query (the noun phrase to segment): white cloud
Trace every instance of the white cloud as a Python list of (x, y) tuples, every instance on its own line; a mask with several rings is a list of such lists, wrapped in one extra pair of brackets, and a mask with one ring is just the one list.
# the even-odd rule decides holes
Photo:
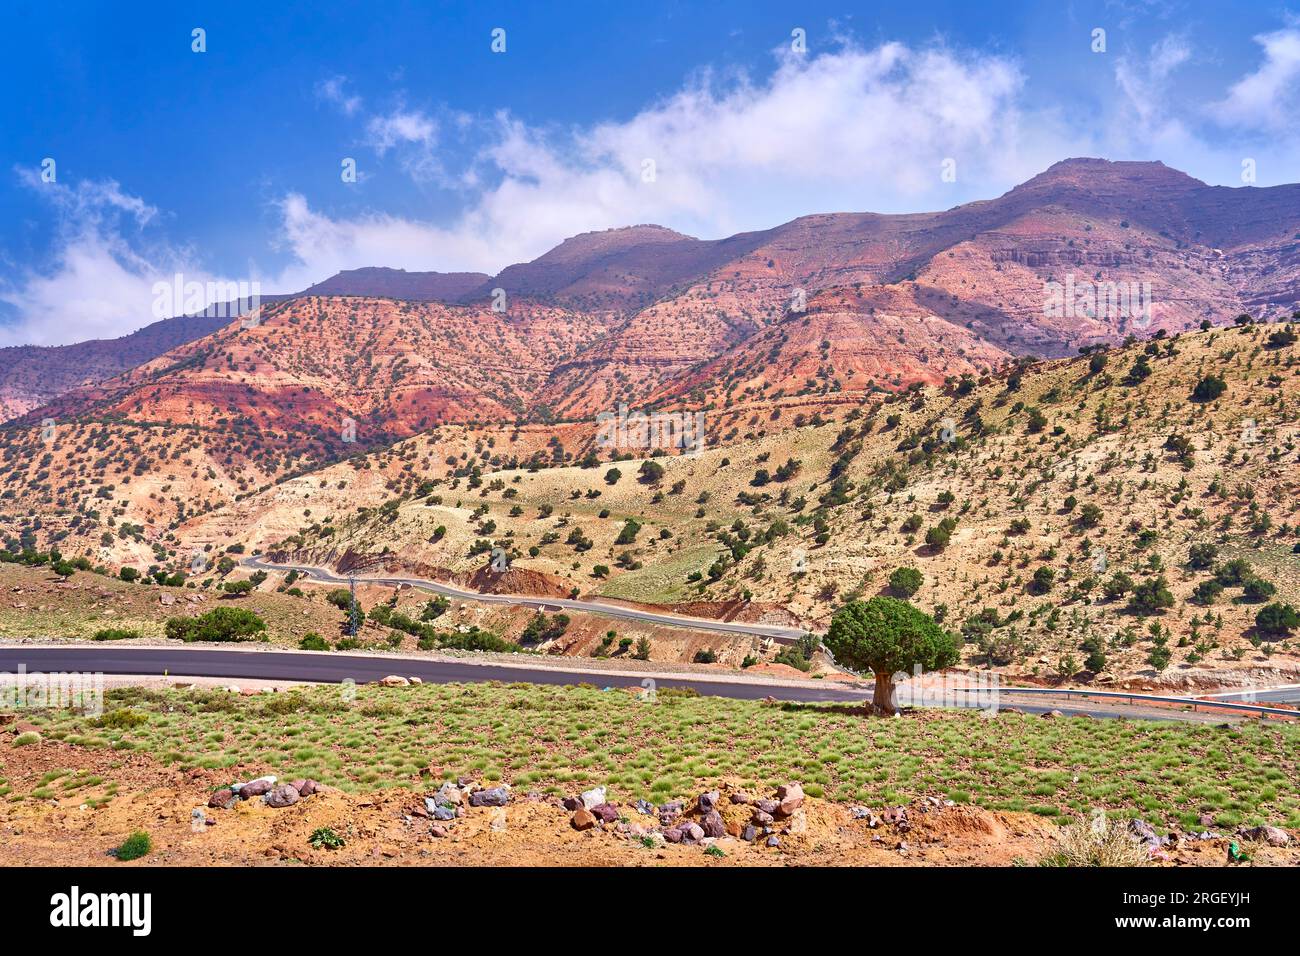
[(438, 128), (437, 122), (419, 111), (408, 111), (399, 109), (385, 116), (375, 116), (367, 123), (368, 144), (381, 156), (398, 144), (413, 143), (430, 147), (436, 145)]
[[(989, 192), (988, 179), (1005, 189), (1060, 157), (1061, 136), (1046, 119), (1028, 125), (1017, 101), (1024, 81), (1012, 60), (938, 47), (920, 49), (890, 42), (870, 51), (852, 46), (814, 57), (779, 51), (775, 72), (764, 81), (703, 73), (684, 89), (624, 121), (562, 131), (533, 128), (504, 112), (479, 122), (473, 132), (486, 140), (473, 165), (439, 184), (473, 191), (462, 215), (445, 226), (377, 214), (346, 222), (312, 210), (301, 195), (281, 204), (287, 244), (299, 261), (286, 275), (323, 278), (336, 268), (404, 262), (407, 268), (496, 271), (513, 262), (530, 259), (577, 232), (655, 221), (697, 235), (716, 237), (743, 229), (766, 228), (803, 213), (838, 210), (904, 211), (946, 207)], [(434, 152), (440, 123), (423, 112), (401, 109), (367, 121), (368, 142), (381, 154), (404, 145)], [(941, 181), (941, 163), (947, 157), (957, 159), (959, 186)], [(468, 124), (464, 114), (455, 115), (458, 132)], [(642, 174), (653, 161), (652, 182)]]
[(436, 152), (439, 140), (440, 124), (436, 119), (420, 111), (400, 107), (391, 113), (371, 117), (366, 125), (366, 144), (381, 158), (391, 150), (395, 150), (402, 168), (410, 178), (419, 183), (433, 182), (446, 183), (446, 174)]
[(196, 265), (189, 251), (151, 240), (144, 228), (157, 221), (158, 211), (140, 198), (124, 193), (116, 181), (80, 181), (74, 186), (43, 182), (36, 172), (19, 168), (18, 179), (48, 201), (57, 218), (56, 246), (48, 269), (27, 271), (0, 283), (0, 300), (15, 311), (17, 322), (0, 326), (0, 346), (23, 344), (56, 345), (98, 338), (114, 338), (153, 322), (154, 282), (171, 281), (178, 271), (189, 281), (206, 283), (216, 278)]
[(1137, 60), (1126, 54), (1118, 57), (1115, 72), (1116, 82), (1126, 99), (1127, 107), (1131, 109), (1143, 126), (1154, 127), (1174, 122), (1166, 116), (1171, 102), (1168, 92), (1171, 75), (1179, 67), (1191, 60), (1192, 50), (1185, 38), (1177, 35), (1167, 35), (1153, 45), (1148, 53)]
[(348, 79), (344, 76), (335, 76), (317, 83), (315, 91), (318, 98), (335, 106), (346, 116), (351, 116), (357, 113), (362, 105), (362, 99), (359, 95), (350, 93), (346, 89)]
[[(1121, 56), (1113, 78), (1122, 96), (1087, 118), (1029, 108), (1019, 65), (1011, 58), (977, 51), (887, 43), (868, 49), (851, 44), (815, 56), (777, 50), (774, 70), (766, 77), (703, 72), (674, 94), (649, 104), (630, 118), (577, 128), (534, 127), (507, 113), (477, 118), (442, 107), (432, 112), (398, 104), (392, 111), (367, 115), (342, 76), (320, 83), (316, 95), (355, 117), (362, 139), (380, 159), (391, 155), (416, 181), (454, 190), (460, 211), (437, 223), (380, 212), (340, 218), (293, 190), (277, 201), (279, 242), (289, 264), (261, 276), (263, 292), (297, 291), (342, 269), (381, 265), (419, 270), (496, 272), (508, 264), (534, 258), (567, 237), (585, 231), (653, 221), (707, 239), (775, 225), (802, 214), (835, 211), (903, 212), (941, 208), (996, 195), (1067, 156), (1102, 155), (1117, 159), (1168, 159), (1207, 179), (1206, 170), (1239, 168), (1238, 148), (1201, 139), (1169, 104), (1177, 72), (1193, 55), (1185, 39), (1171, 35), (1155, 45), (1141, 63)], [(156, 211), (107, 182), (49, 194), (65, 222), (53, 268), (0, 287), (0, 299), (19, 309), (22, 324), (0, 335), (8, 341), (63, 341), (127, 331), (148, 322), (151, 282), (178, 269), (205, 280), (188, 251), (144, 242)], [(1232, 116), (1275, 123), (1276, 96), (1285, 96), (1300, 67), (1287, 30), (1261, 37), (1265, 61), (1227, 92)], [(443, 136), (478, 147), (470, 163), (450, 173), (442, 166)], [(1276, 154), (1261, 154), (1261, 169), (1282, 167), (1288, 137), (1273, 136)], [(956, 160), (957, 183), (942, 181), (941, 163)]]
[(1273, 32), (1254, 37), (1263, 49), (1264, 61), (1255, 71), (1243, 77), (1229, 89), (1226, 97), (1211, 107), (1211, 111), (1220, 123), (1226, 126), (1295, 132), (1297, 123), (1296, 105), (1300, 97), (1300, 27), (1293, 26)]

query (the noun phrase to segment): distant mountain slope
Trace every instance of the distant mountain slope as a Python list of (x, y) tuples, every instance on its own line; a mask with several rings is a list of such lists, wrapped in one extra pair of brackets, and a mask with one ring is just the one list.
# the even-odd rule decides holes
[(0, 421), (14, 418), (42, 405), (75, 388), (111, 378), (178, 346), (210, 334), (229, 322), (226, 318), (187, 316), (156, 322), (126, 336), (111, 340), (93, 340), (65, 346), (19, 346), (0, 349)]
[(381, 267), (368, 267), (354, 270), (345, 270), (303, 291), (299, 296), (355, 296), (393, 298), (414, 301), (455, 302), (473, 292), (491, 279), (488, 275), (481, 273), (408, 272), (404, 270)]

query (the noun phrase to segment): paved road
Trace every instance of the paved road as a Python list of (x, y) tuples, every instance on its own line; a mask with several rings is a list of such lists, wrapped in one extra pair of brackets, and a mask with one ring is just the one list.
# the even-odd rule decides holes
[[(406, 585), (450, 597), (483, 603), (515, 605), (555, 611), (570, 610), (659, 625), (765, 637), (788, 643), (801, 637), (807, 632), (798, 628), (744, 622), (703, 619), (678, 614), (653, 612), (596, 601), (538, 597), (533, 595), (489, 594), (458, 588), (444, 583), (414, 577), (356, 575), (357, 583), (391, 586)], [(259, 555), (241, 559), (242, 566), (268, 571), (296, 571), (317, 582), (347, 585), (349, 579), (328, 569), (308, 565), (276, 564), (265, 561)]]
[(1228, 702), (1253, 703), (1267, 706), (1272, 703), (1283, 703), (1300, 704), (1300, 685), (1286, 685), (1277, 687), (1261, 689), (1256, 691), (1228, 692), (1205, 695), (1200, 695), (1200, 699), (1208, 701), (1213, 700), (1220, 700)]
[[(468, 663), (392, 655), (330, 652), (235, 650), (166, 646), (0, 645), (0, 676), (17, 673), (20, 664), (29, 672), (69, 672), (230, 679), (252, 679), (333, 683), (350, 679), (362, 684), (392, 674), (418, 677), (427, 682), (469, 682), (493, 680), (558, 685), (584, 683), (614, 687), (641, 686), (644, 678), (589, 669)], [(712, 680), (698, 675), (654, 675), (658, 687), (689, 687), (704, 695), (753, 700), (770, 696), (783, 701), (860, 703), (870, 697), (870, 688), (853, 688), (817, 680), (794, 686), (753, 679)], [(998, 704), (1035, 715), (1054, 709), (1069, 715), (1206, 722), (1222, 722), (1223, 716), (1185, 713), (1171, 709), (1087, 701), (1017, 697), (1012, 689), (1003, 689)]]
[[(156, 646), (113, 647), (0, 645), (0, 672), (15, 674), (21, 663), (28, 671), (152, 675), (293, 681), (340, 682), (350, 678), (360, 684), (393, 674), (418, 677), (429, 683), (486, 681), (490, 680), (564, 685), (584, 682), (602, 686), (641, 686), (643, 678), (586, 669), (567, 669), (456, 662), (405, 657), (328, 652), (219, 650)], [(860, 702), (870, 696), (870, 689), (857, 690), (820, 682), (794, 687), (758, 681), (716, 681), (685, 674), (678, 676), (657, 675), (657, 686), (691, 687), (702, 694), (742, 699), (760, 699), (770, 695), (783, 700)]]

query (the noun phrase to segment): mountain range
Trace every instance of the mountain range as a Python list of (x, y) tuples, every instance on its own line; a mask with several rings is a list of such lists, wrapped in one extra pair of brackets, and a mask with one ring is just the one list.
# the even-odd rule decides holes
[[(996, 199), (915, 215), (815, 214), (763, 231), (704, 241), (650, 224), (573, 236), (532, 262), (509, 266), (497, 275), (424, 273), (376, 267), (342, 272), (295, 295), (264, 297), (257, 322), (193, 315), (156, 322), (120, 339), (49, 348), (0, 349), (0, 405), (6, 418), (0, 474), (13, 515), (42, 513), (47, 534), (145, 549), (162, 547), (146, 533), (119, 534), (122, 525), (164, 533), (285, 481), (419, 435), (429, 436), (405, 474), (460, 468), (466, 459), (562, 464), (591, 455), (596, 415), (619, 408), (707, 410), (711, 446), (796, 426), (873, 396), (960, 379), (976, 383), (1031, 357), (1060, 357), (1098, 346), (1230, 321), (1241, 312), (1269, 321), (1300, 310), (1300, 185), (1234, 189), (1210, 187), (1163, 164), (1066, 159)], [(1106, 288), (1142, 290), (1133, 300), (1107, 301)], [(1051, 307), (1052, 289), (1071, 290), (1066, 308)]]
[[(983, 371), (1019, 355), (1059, 356), (1136, 331), (1177, 330), (1226, 313), (1288, 315), (1300, 300), (1300, 184), (1257, 189), (1212, 187), (1159, 163), (1072, 159), (995, 199), (917, 215), (813, 214), (768, 230), (713, 240), (695, 239), (659, 226), (641, 225), (574, 236), (532, 262), (509, 266), (494, 277), (478, 273), (423, 273), (377, 267), (344, 271), (293, 296), (267, 296), (303, 311), (315, 299), (365, 298), (429, 304), (431, 320), (494, 321), (527, 338), (533, 329), (529, 309), (560, 310), (583, 331), (570, 349), (539, 341), (520, 344), (532, 357), (500, 356), (531, 384), (494, 396), (451, 402), (454, 415), (584, 416), (617, 400), (666, 401), (693, 392), (715, 399), (728, 392), (767, 396), (817, 389), (894, 388), (958, 373)], [(186, 316), (155, 323), (120, 339), (49, 348), (25, 346), (0, 349), (0, 414), (13, 419), (76, 390), (106, 382), (230, 326), (216, 317)], [(1070, 277), (1078, 282), (1146, 284), (1150, 291), (1149, 328), (1135, 328), (1133, 316), (1086, 309), (1066, 317), (1046, 314), (1044, 286)], [(505, 313), (491, 312), (496, 289), (504, 291)], [(457, 386), (439, 378), (426, 384), (433, 391)], [(129, 388), (138, 376), (110, 385)]]

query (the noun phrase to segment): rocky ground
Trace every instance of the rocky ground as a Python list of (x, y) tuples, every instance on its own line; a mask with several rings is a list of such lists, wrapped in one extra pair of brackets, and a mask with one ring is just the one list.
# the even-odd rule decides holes
[[(0, 865), (68, 866), (297, 865), (689, 866), (718, 865), (1006, 866), (1039, 864), (1057, 851), (1059, 826), (1032, 814), (989, 811), (931, 797), (892, 807), (851, 806), (806, 796), (795, 782), (768, 794), (746, 794), (733, 780), (723, 780), (691, 801), (623, 806), (607, 801), (602, 787), (564, 798), (516, 792), (506, 785), (484, 786), (467, 777), (437, 785), (352, 794), (310, 781), (287, 782), (245, 775), (241, 798), (231, 791), (226, 771), (172, 769), (145, 755), (93, 750), (51, 740), (15, 748), (6, 734), (0, 744), (4, 799), (0, 800)], [(1234, 844), (1245, 865), (1296, 865), (1300, 850), (1287, 832), (1273, 827), (1235, 833), (1171, 834), (1162, 837), (1141, 821), (1133, 821), (1127, 836), (1145, 861), (1155, 865), (1226, 865)], [(154, 850), (139, 861), (119, 862), (111, 853), (130, 834), (142, 830), (150, 834)]]

